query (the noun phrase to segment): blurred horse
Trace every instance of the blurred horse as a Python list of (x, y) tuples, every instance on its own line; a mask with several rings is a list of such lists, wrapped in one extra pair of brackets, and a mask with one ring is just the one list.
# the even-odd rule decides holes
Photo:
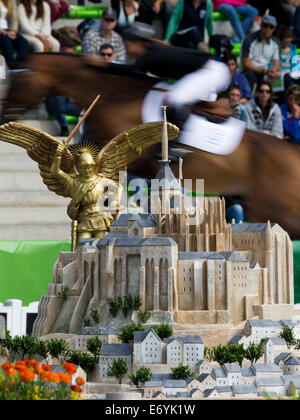
[[(175, 175), (178, 176), (178, 156), (184, 157), (183, 172), (184, 179), (205, 179), (205, 193), (230, 194), (237, 194), (245, 197), (251, 222), (277, 222), (293, 237), (300, 238), (300, 153), (297, 147), (268, 135), (246, 130), (244, 137), (236, 150), (228, 155), (217, 155), (172, 141), (169, 146), (170, 150), (171, 167)], [(30, 56), (24, 66), (31, 71), (17, 73), (12, 76), (9, 88), (3, 102), (2, 114), (6, 122), (15, 118), (31, 107), (42, 102), (44, 97), (51, 95), (60, 95), (73, 98), (80, 107), (87, 108), (98, 94), (102, 96), (88, 118), (95, 137), (95, 141), (101, 148), (111, 139), (123, 131), (141, 124), (141, 109), (146, 93), (157, 83), (158, 79), (119, 71), (120, 66), (115, 65), (116, 71), (87, 64), (84, 57), (61, 54), (38, 54)], [(161, 145), (155, 145), (147, 150), (128, 170), (137, 175), (152, 178), (156, 175), (159, 165), (157, 161)]]

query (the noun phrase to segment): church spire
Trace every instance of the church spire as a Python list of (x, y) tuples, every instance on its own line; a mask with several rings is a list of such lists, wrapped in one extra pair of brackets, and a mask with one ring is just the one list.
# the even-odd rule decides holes
[(162, 141), (162, 161), (165, 162), (169, 162), (168, 157), (168, 136), (167, 125), (166, 112), (167, 106), (162, 106), (163, 110), (164, 117), (163, 122)]

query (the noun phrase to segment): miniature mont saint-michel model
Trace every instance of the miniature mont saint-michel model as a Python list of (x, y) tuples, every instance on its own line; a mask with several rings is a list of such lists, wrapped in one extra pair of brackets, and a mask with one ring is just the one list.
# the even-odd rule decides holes
[[(75, 348), (85, 351), (87, 338), (97, 335), (103, 340), (97, 370), (91, 381), (104, 384), (107, 395), (117, 390), (117, 381), (106, 373), (110, 364), (121, 357), (125, 359), (129, 374), (142, 366), (151, 367), (152, 379), (144, 384), (144, 392), (129, 392), (132, 398), (207, 398), (256, 397), (263, 391), (286, 396), (291, 382), (283, 377), (294, 375), (300, 389), (300, 361), (294, 354), (288, 353), (285, 341), (278, 334), (286, 324), (293, 327), (296, 338), (300, 338), (300, 331), (294, 307), (293, 248), (289, 235), (277, 223), (226, 223), (224, 198), (192, 196), (186, 206), (186, 191), (182, 187), (182, 174), (177, 180), (170, 169), (168, 157), (168, 140), (176, 138), (179, 129), (167, 123), (165, 116), (163, 122), (147, 124), (124, 133), (113, 140), (97, 156), (87, 145), (79, 145), (73, 154), (65, 147), (58, 147), (50, 136), (31, 128), (26, 128), (26, 143), (20, 144), (25, 127), (10, 122), (3, 131), (9, 141), (26, 148), (29, 156), (38, 162), (43, 180), (51, 191), (73, 198), (67, 211), (72, 220), (72, 252), (60, 252), (53, 269), (53, 283), (48, 285), (48, 295), (41, 298), (33, 332), (35, 336), (59, 335), (75, 337)], [(137, 155), (147, 146), (162, 140), (162, 160), (151, 190), (150, 201), (155, 196), (155, 212), (139, 212), (139, 206), (130, 209), (122, 207), (115, 171), (124, 170), (133, 153)], [(257, 343), (266, 337), (264, 363), (253, 363), (245, 369), (234, 363), (227, 363), (220, 367), (211, 367), (204, 355), (204, 345), (209, 347), (230, 342)], [(104, 175), (117, 185), (117, 196), (110, 208), (117, 210), (113, 216), (106, 213), (95, 216), (94, 209), (106, 190), (99, 184)], [(132, 343), (123, 344), (117, 334), (126, 324), (139, 321), (138, 314), (146, 310), (149, 316), (143, 325), (149, 327), (144, 331), (135, 331)], [(113, 313), (108, 302), (122, 300), (129, 296), (137, 298), (138, 308), (129, 310), (127, 318), (122, 311)], [(199, 377), (186, 380), (175, 380), (170, 377), (171, 368), (181, 363), (190, 366)], [(174, 336), (161, 340), (154, 327), (162, 323), (171, 325)], [(89, 327), (84, 322), (94, 310), (99, 318)], [(51, 162), (40, 156), (47, 147)], [(278, 361), (276, 357), (281, 352), (287, 356)], [(42, 136), (42, 148), (37, 146)], [(147, 130), (151, 139), (147, 141)], [(195, 205), (198, 199), (202, 205)]]
[[(112, 326), (120, 327), (125, 320), (121, 317), (112, 317), (106, 299), (139, 295), (141, 303), (140, 309), (150, 311), (152, 324), (164, 321), (172, 323), (176, 330), (203, 330), (203, 325), (210, 329), (217, 324), (218, 330), (236, 325), (253, 317), (276, 320), (293, 318), (294, 312), (293, 265), (293, 247), (288, 234), (276, 223), (263, 223), (227, 224), (225, 217), (225, 199), (211, 197), (203, 199), (203, 206), (195, 207), (198, 215), (187, 210), (180, 180), (175, 178), (169, 166), (166, 144), (167, 131), (163, 130), (162, 157), (156, 179), (159, 189), (156, 202), (157, 214), (120, 212), (117, 219), (113, 221), (104, 237), (81, 240), (76, 252), (61, 252), (53, 268), (53, 284), (49, 284), (48, 295), (40, 301), (38, 317), (34, 326), (34, 334), (43, 335), (55, 332), (76, 333), (81, 329), (84, 319), (93, 308), (99, 310), (101, 327)], [(169, 208), (163, 213), (162, 196), (168, 187)], [(65, 302), (59, 296), (61, 289), (68, 287), (69, 297)], [(191, 224), (189, 218), (201, 222)]]

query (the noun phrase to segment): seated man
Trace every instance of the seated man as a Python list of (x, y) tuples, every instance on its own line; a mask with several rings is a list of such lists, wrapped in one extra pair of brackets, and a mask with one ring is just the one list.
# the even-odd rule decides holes
[(106, 43), (102, 45), (101, 44), (99, 55), (100, 53), (100, 57), (106, 62), (116, 62), (116, 58), (114, 49), (112, 45), (107, 43)]
[(111, 44), (115, 50), (116, 60), (121, 63), (125, 63), (126, 59), (126, 51), (124, 43), (122, 37), (114, 30), (117, 24), (117, 15), (114, 9), (110, 8), (103, 11), (101, 18), (101, 24), (100, 28), (90, 29), (84, 36), (82, 43), (82, 54), (99, 54), (101, 45), (107, 43)]
[(241, 59), (243, 70), (249, 82), (251, 89), (253, 90), (255, 84), (261, 82), (266, 76), (272, 82), (275, 77), (278, 76), (280, 69), (280, 49), (279, 42), (273, 35), (274, 32), (277, 25), (277, 21), (275, 17), (266, 13), (262, 18), (261, 28), (260, 30), (249, 35), (245, 38), (241, 48)]

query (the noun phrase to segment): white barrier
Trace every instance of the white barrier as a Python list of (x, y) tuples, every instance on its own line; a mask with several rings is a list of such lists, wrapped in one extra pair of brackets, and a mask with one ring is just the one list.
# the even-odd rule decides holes
[(33, 302), (26, 306), (22, 306), (22, 301), (17, 299), (9, 299), (4, 304), (0, 302), (0, 314), (5, 318), (6, 328), (10, 333), (12, 337), (17, 336), (15, 335), (21, 336), (32, 333), (32, 326), (33, 322), (37, 315), (39, 302)]

